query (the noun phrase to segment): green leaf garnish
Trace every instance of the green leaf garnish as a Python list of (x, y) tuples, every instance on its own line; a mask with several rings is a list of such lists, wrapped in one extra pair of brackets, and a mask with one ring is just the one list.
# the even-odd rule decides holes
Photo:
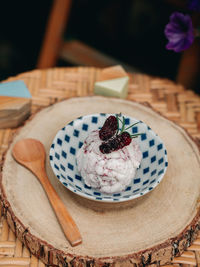
[(129, 127), (125, 129), (125, 131), (139, 123), (141, 121), (139, 121), (135, 123), (130, 126)]
[(140, 135), (141, 135), (145, 133), (137, 133), (139, 134), (135, 134), (131, 135), (131, 138), (134, 138), (139, 136)]
[(125, 127), (125, 119), (123, 115), (123, 121), (122, 126), (121, 133), (124, 131)]
[[(117, 122), (118, 120), (118, 129), (116, 135), (118, 135), (119, 131), (120, 131), (120, 134), (124, 132), (125, 131), (126, 131), (134, 126), (139, 123), (141, 122), (139, 121), (133, 124), (126, 128), (125, 127), (125, 118), (123, 115), (122, 119), (118, 117), (122, 115), (121, 113), (117, 114), (116, 114)], [(131, 138), (135, 138), (140, 135), (144, 134), (143, 133), (139, 133), (137, 134), (133, 134), (131, 135), (130, 133)], [(120, 130), (119, 123), (120, 121), (122, 125), (121, 130)]]

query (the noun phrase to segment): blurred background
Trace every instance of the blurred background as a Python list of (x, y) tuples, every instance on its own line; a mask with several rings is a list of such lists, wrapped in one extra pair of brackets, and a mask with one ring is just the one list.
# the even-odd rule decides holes
[[(187, 52), (186, 59), (183, 60), (184, 53), (177, 53), (166, 50), (165, 46), (167, 42), (164, 33), (165, 25), (168, 23), (170, 14), (175, 11), (189, 13), (185, 5), (186, 1), (182, 0), (74, 0), (64, 0), (66, 3), (64, 10), (59, 10), (59, 1), (61, 5), (63, 0), (40, 0), (30, 1), (21, 0), (15, 1), (11, 0), (1, 1), (0, 32), (0, 80), (3, 80), (10, 76), (33, 69), (38, 68), (61, 66), (91, 65), (102, 67), (107, 65), (121, 63), (127, 71), (147, 73), (151, 75), (163, 77), (176, 81), (180, 71), (180, 65), (182, 69), (182, 79), (179, 75), (179, 81), (183, 83), (186, 87), (191, 88), (198, 93), (200, 93), (199, 65), (199, 59), (197, 60), (199, 49), (194, 48)], [(49, 43), (57, 43), (53, 48), (46, 48), (48, 51), (47, 58), (42, 60), (42, 48), (44, 50), (45, 35), (49, 30), (51, 24), (50, 36), (45, 40)], [(190, 81), (185, 80), (183, 73), (187, 73), (190, 72)], [(56, 53), (51, 60), (52, 51)], [(196, 64), (192, 68), (187, 64)], [(60, 22), (60, 26), (55, 24)]]

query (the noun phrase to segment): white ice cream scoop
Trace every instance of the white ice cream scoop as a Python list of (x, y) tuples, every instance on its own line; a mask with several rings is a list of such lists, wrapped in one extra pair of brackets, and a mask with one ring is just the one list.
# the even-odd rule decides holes
[(142, 154), (140, 150), (139, 145), (133, 140), (129, 145), (122, 148), (116, 151), (106, 154), (100, 153), (99, 147), (103, 141), (99, 137), (99, 133), (97, 130), (91, 132), (86, 139), (83, 145), (77, 154), (77, 161), (78, 169), (86, 184), (87, 185), (97, 189), (101, 192), (106, 193), (115, 193), (123, 191), (131, 182), (135, 175), (136, 170), (139, 166), (142, 158)]

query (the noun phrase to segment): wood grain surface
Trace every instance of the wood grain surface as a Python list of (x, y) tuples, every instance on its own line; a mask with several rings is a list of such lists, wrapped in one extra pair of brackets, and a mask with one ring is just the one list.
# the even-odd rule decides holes
[(0, 96), (0, 128), (13, 128), (17, 127), (21, 124), (29, 117), (31, 108), (31, 99), (18, 97)]

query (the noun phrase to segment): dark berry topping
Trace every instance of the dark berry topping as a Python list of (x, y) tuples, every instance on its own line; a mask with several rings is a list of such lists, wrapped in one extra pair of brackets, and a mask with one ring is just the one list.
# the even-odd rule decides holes
[(109, 143), (102, 143), (99, 148), (100, 150), (103, 154), (107, 154), (111, 152), (111, 148)]
[[(108, 117), (105, 122), (102, 128), (99, 132), (99, 138), (104, 141), (99, 147), (100, 151), (104, 154), (107, 154), (117, 150), (121, 149), (126, 146), (127, 146), (131, 143), (132, 139), (140, 135), (141, 135), (141, 133), (130, 135), (126, 130), (133, 127), (135, 125), (139, 123), (139, 121), (133, 124), (125, 129), (125, 119), (123, 115), (123, 120), (122, 120), (118, 117), (121, 116), (121, 112), (119, 115), (113, 116), (113, 115)], [(118, 134), (119, 130), (119, 120), (122, 124), (120, 134)]]
[(122, 141), (125, 146), (129, 145), (131, 143), (132, 139), (129, 133), (127, 132), (123, 132), (121, 135)]
[(116, 117), (112, 115), (108, 117), (105, 122), (103, 126), (99, 132), (99, 138), (104, 141), (105, 141), (109, 139), (114, 136), (116, 132), (118, 129), (118, 121)]
[(124, 132), (121, 134), (117, 135), (111, 139), (110, 138), (107, 142), (103, 142), (100, 146), (99, 148), (102, 153), (105, 154), (112, 153), (110, 152), (116, 151), (123, 148), (123, 147), (128, 145), (130, 144), (132, 139), (131, 138), (130, 134), (128, 132)]

